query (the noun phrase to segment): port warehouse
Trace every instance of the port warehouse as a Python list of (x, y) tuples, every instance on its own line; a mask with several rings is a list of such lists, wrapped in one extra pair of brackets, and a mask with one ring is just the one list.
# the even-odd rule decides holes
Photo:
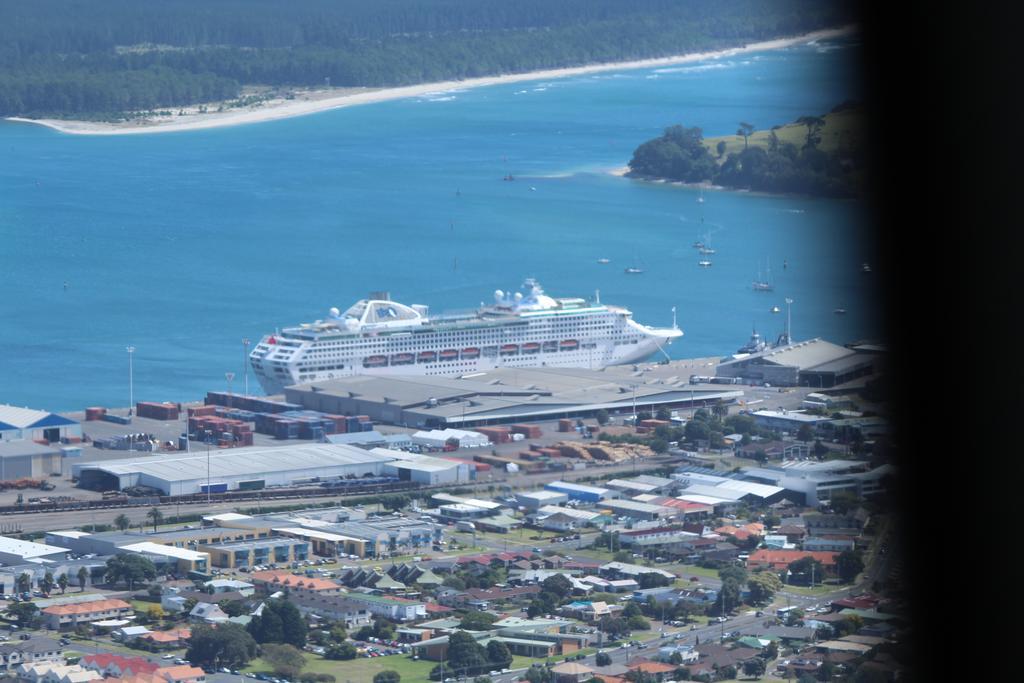
[(0, 442), (0, 481), (8, 481), (27, 478), (32, 479), (37, 479), (62, 473), (62, 460), (64, 453), (60, 448), (46, 446), (30, 441), (12, 441), (10, 442)]
[(286, 400), (310, 410), (343, 415), (362, 414), (374, 421), (416, 428), (467, 427), (571, 417), (591, 417), (600, 410), (624, 414), (661, 408), (686, 408), (734, 401), (742, 397), (742, 392), (715, 386), (694, 386), (689, 383), (689, 373), (671, 363), (646, 366), (615, 366), (597, 370), (573, 368), (503, 368), (471, 374), (460, 378), (434, 376), (386, 377), (364, 375), (291, 386), (285, 389)]
[(742, 379), (757, 383), (765, 383), (775, 386), (802, 386), (828, 388), (874, 373), (881, 358), (879, 354), (866, 351), (859, 351), (816, 338), (774, 348), (722, 362), (716, 368), (716, 377)]
[(374, 477), (382, 477), (386, 464), (394, 461), (395, 457), (350, 446), (335, 444), (297, 444), (275, 448), (239, 448), (165, 456), (157, 460), (149, 456), (93, 462), (75, 463), (72, 467), (72, 476), (77, 479), (80, 487), (97, 490), (118, 490), (141, 485), (155, 488), (170, 496), (199, 493), (212, 492), (255, 490), (301, 484), (316, 480)]
[(2, 404), (0, 408), (0, 441), (27, 441), (53, 443), (61, 441), (80, 441), (82, 434), (81, 426), (79, 422), (54, 413)]

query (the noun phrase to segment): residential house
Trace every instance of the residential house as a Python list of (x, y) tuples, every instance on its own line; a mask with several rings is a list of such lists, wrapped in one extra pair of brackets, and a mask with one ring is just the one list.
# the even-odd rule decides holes
[(130, 604), (122, 600), (116, 599), (106, 599), (88, 602), (54, 605), (45, 608), (41, 611), (44, 627), (54, 630), (62, 630), (72, 628), (81, 623), (110, 619), (117, 619), (133, 614), (133, 610)]
[(632, 671), (635, 671), (652, 676), (659, 682), (672, 677), (677, 667), (676, 665), (666, 663), (647, 660), (636, 660), (626, 666)]
[(553, 677), (554, 683), (579, 683), (590, 679), (593, 674), (593, 670), (589, 667), (578, 662), (564, 662), (551, 668), (550, 671)]
[(107, 678), (123, 678), (135, 674), (145, 674), (155, 672), (160, 666), (145, 657), (137, 656), (129, 656), (107, 653), (97, 653), (83, 656), (79, 663), (83, 668), (98, 672)]
[(823, 565), (826, 571), (834, 571), (838, 553), (832, 552), (816, 552), (789, 550), (776, 550), (760, 549), (750, 554), (746, 564), (747, 569), (751, 571), (764, 568), (779, 571), (787, 570), (790, 564), (805, 557), (812, 557)]
[(63, 662), (62, 654), (63, 648), (57, 641), (49, 638), (36, 636), (26, 640), (19, 640), (11, 642), (0, 643), (0, 671), (10, 671), (22, 664), (37, 664), (51, 662)]
[(344, 622), (347, 629), (357, 628), (371, 623), (373, 614), (365, 603), (356, 602), (348, 598), (350, 594), (336, 595), (317, 595), (304, 594), (291, 596), (289, 600), (302, 614), (314, 614), (320, 617)]
[(31, 683), (85, 683), (89, 681), (103, 679), (102, 675), (97, 672), (85, 669), (79, 665), (69, 665), (57, 662), (42, 662), (33, 664), (27, 663), (20, 664), (16, 670), (19, 679)]
[(270, 570), (256, 572), (250, 575), (256, 584), (267, 594), (279, 591), (285, 591), (296, 594), (309, 594), (324, 595), (339, 594), (343, 592), (341, 584), (328, 579), (309, 577), (292, 573), (285, 571)]
[(189, 613), (190, 620), (210, 624), (223, 623), (227, 621), (229, 617), (216, 603), (198, 602)]
[(187, 628), (177, 628), (166, 631), (152, 631), (142, 638), (148, 641), (161, 649), (175, 649), (185, 647), (191, 636), (191, 629)]

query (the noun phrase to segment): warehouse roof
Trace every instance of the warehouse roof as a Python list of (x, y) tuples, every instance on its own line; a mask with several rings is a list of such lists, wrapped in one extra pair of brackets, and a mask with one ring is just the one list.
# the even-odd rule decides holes
[(631, 480), (617, 479), (613, 479), (605, 482), (608, 487), (617, 488), (644, 493), (649, 493), (656, 490), (658, 488), (656, 485), (648, 484)]
[(448, 503), (463, 504), (478, 508), (489, 510), (495, 510), (503, 507), (502, 504), (490, 501), (472, 498), (461, 497), (443, 493), (432, 495), (433, 500), (443, 501)]
[(119, 547), (122, 550), (139, 553), (151, 554), (192, 561), (207, 559), (209, 558), (208, 553), (199, 552), (177, 547), (164, 545), (152, 542), (143, 542)]
[(435, 472), (448, 471), (460, 467), (459, 463), (424, 456), (412, 460), (398, 461), (389, 464), (392, 466), (401, 469), (403, 469), (426, 472)]
[(339, 534), (310, 529), (299, 527), (274, 528), (275, 532), (291, 534), (296, 536), (314, 539), (338, 542), (341, 541), (361, 541), (362, 539), (352, 537)]
[(729, 479), (720, 484), (715, 488), (734, 490), (739, 492), (743, 492), (765, 498), (781, 493), (786, 489), (780, 487), (738, 480)]
[(26, 408), (21, 408), (3, 403), (0, 407), (0, 429), (20, 429), (79, 424), (75, 421), (61, 416), (54, 413)]
[(726, 488), (723, 486), (716, 486), (704, 484), (691, 484), (682, 491), (682, 497), (685, 496), (687, 500), (693, 495), (709, 496), (726, 500), (737, 501), (749, 494), (749, 492)]
[(655, 513), (666, 515), (677, 515), (678, 511), (674, 509), (658, 505), (653, 505), (641, 502), (630, 500), (614, 499), (616, 500), (603, 501), (600, 505), (603, 507), (607, 507), (613, 510), (620, 509), (654, 514)]
[(684, 494), (679, 496), (678, 499), (687, 502), (693, 502), (713, 506), (729, 503), (734, 503), (735, 500), (718, 497), (714, 496), (697, 494)]
[(649, 366), (615, 366), (597, 370), (578, 368), (497, 368), (489, 371), (475, 372), (463, 378), (423, 376), (385, 377), (362, 375), (290, 387), (285, 390), (289, 400), (299, 402), (306, 396), (334, 396), (387, 405), (445, 420), (449, 425), (499, 419), (521, 419), (528, 416), (564, 415), (567, 410), (593, 410), (634, 405), (645, 406), (694, 398), (707, 400), (739, 398), (744, 392), (713, 386), (695, 388), (688, 384), (688, 372), (677, 366), (653, 364)]
[(596, 487), (560, 481), (554, 481), (545, 485), (549, 490), (564, 491), (568, 491), (595, 494), (601, 496), (607, 495), (610, 491), (609, 489)]
[(784, 366), (794, 366), (804, 370), (817, 370), (820, 366), (850, 357), (858, 355), (856, 351), (816, 338), (773, 348), (722, 364), (723, 366), (735, 363), (749, 363), (753, 360), (761, 360), (772, 364)]
[(210, 463), (209, 478), (214, 481), (226, 477), (259, 476), (267, 473), (319, 469), (330, 467), (388, 462), (390, 458), (351, 446), (331, 444), (303, 444), (294, 446), (271, 448), (238, 448), (223, 452), (195, 453), (177, 456), (168, 455), (155, 460), (151, 456), (74, 464), (72, 469), (76, 473), (89, 469), (101, 470), (116, 476), (139, 473), (167, 481), (207, 479), (207, 457)]
[(30, 455), (57, 454), (61, 453), (60, 449), (56, 447), (46, 446), (31, 441), (23, 440), (16, 440), (12, 441), (0, 441), (0, 458), (6, 458)]
[(353, 445), (368, 443), (383, 443), (387, 442), (384, 436), (379, 432), (375, 430), (371, 431), (324, 435), (328, 442), (332, 444)]
[(54, 546), (2, 536), (0, 536), (0, 553), (15, 555), (20, 556), (25, 559), (35, 558), (60, 553), (71, 552), (66, 548)]
[(564, 498), (568, 495), (563, 492), (546, 490), (537, 490), (539, 491), (517, 492), (516, 497), (523, 497), (536, 500), (547, 500)]
[(547, 516), (557, 514), (561, 514), (573, 518), (585, 520), (590, 520), (600, 516), (598, 512), (577, 509), (568, 507), (563, 507), (551, 505), (546, 505), (538, 509), (538, 515)]

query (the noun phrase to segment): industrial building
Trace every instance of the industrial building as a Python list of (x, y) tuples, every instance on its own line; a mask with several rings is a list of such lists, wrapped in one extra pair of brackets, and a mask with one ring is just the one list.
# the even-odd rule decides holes
[(757, 426), (769, 429), (774, 429), (795, 434), (805, 425), (815, 430), (830, 422), (832, 418), (796, 411), (790, 411), (784, 410), (762, 410), (753, 412), (752, 416)]
[(362, 375), (287, 387), (285, 391), (288, 402), (331, 414), (361, 414), (369, 416), (373, 421), (418, 428), (466, 427), (547, 419), (592, 416), (599, 410), (629, 415), (638, 410), (648, 411), (661, 407), (684, 408), (736, 401), (744, 392), (719, 386), (696, 386), (689, 384), (688, 374), (676, 363), (663, 364), (614, 366), (596, 370), (577, 368), (503, 368), (473, 373), (464, 377), (422, 376), (389, 377)]
[(240, 448), (222, 451), (163, 456), (158, 459), (151, 456), (73, 464), (72, 473), (82, 488), (98, 490), (117, 490), (140, 485), (157, 488), (167, 495), (179, 495), (236, 490), (258, 490), (273, 486), (288, 486), (320, 479), (333, 479), (347, 477), (381, 476), (384, 466), (391, 458), (352, 446), (332, 444), (303, 444), (277, 448)]
[(804, 386), (824, 388), (832, 387), (873, 373), (879, 360), (878, 354), (864, 353), (815, 338), (815, 339), (788, 344), (720, 363), (716, 369), (716, 377), (738, 378), (755, 383), (765, 383), (775, 386)]
[(410, 437), (413, 443), (420, 446), (436, 449), (443, 449), (451, 441), (457, 442), (459, 448), (475, 448), (491, 446), (491, 442), (487, 436), (478, 432), (449, 428), (426, 431), (417, 431)]
[[(383, 471), (385, 475), (397, 477), (401, 481), (410, 481), (426, 485), (455, 484), (469, 482), (471, 478), (470, 467), (467, 463), (461, 463), (424, 456), (419, 456), (409, 459), (397, 459), (384, 465)], [(374, 452), (385, 451), (388, 449), (374, 449)]]
[(549, 490), (538, 490), (540, 491), (521, 492), (516, 494), (516, 500), (522, 506), (531, 511), (536, 511), (547, 505), (562, 505), (568, 502), (569, 498), (567, 493)]
[(26, 408), (6, 405), (0, 405), (0, 441), (44, 441), (55, 444), (63, 439), (80, 439), (82, 435), (81, 426), (79, 422), (54, 413)]
[(670, 520), (684, 515), (683, 511), (675, 508), (649, 504), (631, 500), (609, 500), (601, 502), (600, 507), (609, 509), (615, 515), (628, 517), (634, 519), (653, 521), (654, 520)]
[(553, 491), (565, 493), (572, 499), (584, 502), (595, 503), (610, 498), (616, 498), (620, 497), (620, 492), (607, 488), (596, 487), (559, 481), (555, 481), (545, 485), (545, 489)]
[(742, 473), (745, 479), (782, 488), (791, 494), (789, 498), (807, 505), (816, 506), (831, 499), (832, 495), (840, 491), (846, 491), (862, 497), (868, 497), (884, 491), (884, 479), (892, 474), (894, 468), (887, 464), (872, 469), (867, 461), (833, 460), (829, 461), (787, 461), (775, 466), (752, 467), (744, 468)]
[(0, 441), (0, 481), (8, 481), (25, 478), (40, 479), (62, 473), (62, 461), (63, 453), (60, 448), (42, 445), (31, 441)]
[(7, 537), (0, 536), (0, 564), (6, 565), (19, 564), (31, 562), (44, 564), (65, 559), (70, 549)]
[(298, 561), (306, 561), (309, 557), (309, 543), (286, 537), (278, 538), (210, 544), (198, 546), (199, 551), (208, 553), (212, 567), (227, 568), (250, 567), (274, 563), (285, 565)]

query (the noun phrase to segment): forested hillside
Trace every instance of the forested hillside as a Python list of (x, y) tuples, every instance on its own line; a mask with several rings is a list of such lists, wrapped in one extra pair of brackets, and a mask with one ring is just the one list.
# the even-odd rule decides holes
[(237, 97), (243, 85), (383, 87), (662, 56), (725, 47), (854, 22), (854, 3), (811, 0), (350, 0), (34, 0), (30, 2), (0, 0), (0, 116), (106, 117), (127, 111), (179, 106)]
[(862, 192), (867, 161), (862, 106), (846, 101), (824, 116), (807, 115), (790, 124), (756, 132), (751, 124), (741, 122), (737, 135), (705, 141), (700, 128), (677, 125), (667, 128), (662, 136), (641, 144), (635, 151), (629, 165), (628, 176), (694, 183), (707, 181), (725, 187), (777, 193), (796, 193), (816, 196), (851, 197)]

